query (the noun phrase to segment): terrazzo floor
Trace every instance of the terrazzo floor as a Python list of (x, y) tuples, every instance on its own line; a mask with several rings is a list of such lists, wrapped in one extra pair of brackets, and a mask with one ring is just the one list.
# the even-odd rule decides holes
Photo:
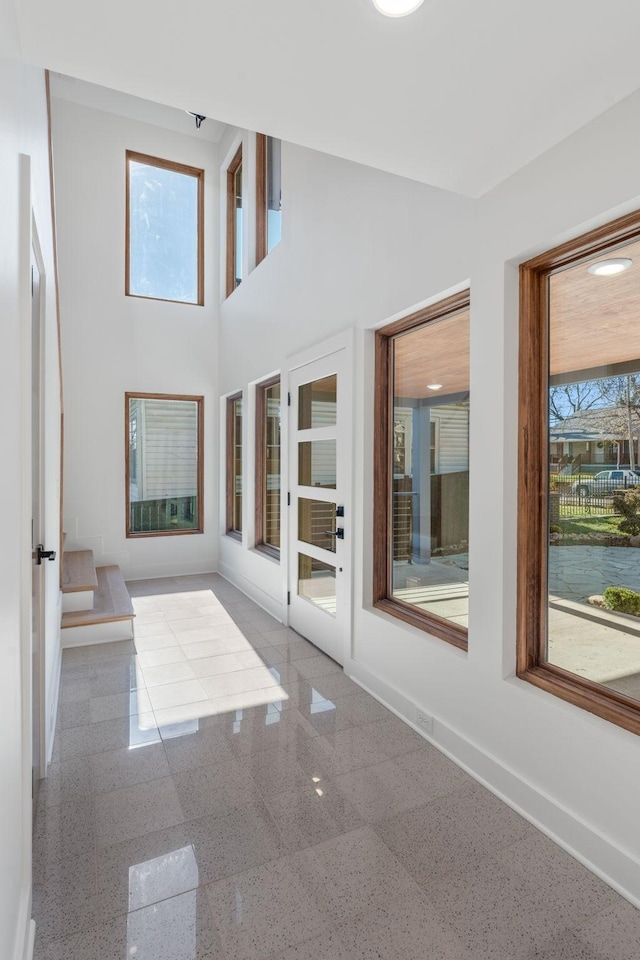
[(640, 955), (640, 912), (477, 783), (351, 681), (335, 663), (259, 609), (221, 577), (207, 576), (130, 583), (136, 611), (135, 646), (129, 641), (64, 651), (54, 761), (39, 793), (34, 839), (34, 913), (37, 929), (35, 960), (526, 960), (636, 960)]

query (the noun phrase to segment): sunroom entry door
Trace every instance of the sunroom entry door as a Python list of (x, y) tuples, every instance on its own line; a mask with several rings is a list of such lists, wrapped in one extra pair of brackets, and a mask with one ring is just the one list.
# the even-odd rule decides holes
[(343, 665), (349, 642), (351, 599), (351, 519), (349, 499), (351, 439), (351, 379), (347, 373), (349, 350), (346, 347), (290, 370), (289, 380), (290, 400), (289, 530), (290, 536), (289, 625), (338, 662)]

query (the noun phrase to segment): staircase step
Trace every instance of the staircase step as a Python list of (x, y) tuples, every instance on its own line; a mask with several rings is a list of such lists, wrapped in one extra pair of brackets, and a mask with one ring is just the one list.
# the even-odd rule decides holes
[(77, 551), (65, 551), (63, 556), (62, 593), (68, 593), (92, 591), (98, 589), (98, 583), (92, 550), (79, 550)]
[[(63, 637), (63, 646), (77, 645), (83, 643), (104, 642), (117, 633), (117, 638), (124, 639), (132, 637), (132, 621), (135, 615), (130, 597), (118, 566), (112, 565), (96, 568), (97, 586), (94, 596), (93, 610), (71, 611), (63, 613), (61, 626), (65, 633)], [(109, 628), (110, 623), (117, 625)]]

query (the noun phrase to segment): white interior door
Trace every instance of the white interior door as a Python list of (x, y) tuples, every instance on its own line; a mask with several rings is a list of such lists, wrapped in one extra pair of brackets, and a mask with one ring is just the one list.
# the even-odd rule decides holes
[(351, 617), (351, 423), (352, 387), (349, 367), (351, 360), (350, 349), (343, 347), (334, 352), (291, 369), (289, 375), (290, 404), (289, 481), (290, 506), (289, 511), (290, 562), (289, 579), (289, 625), (338, 662), (343, 664), (349, 648)]

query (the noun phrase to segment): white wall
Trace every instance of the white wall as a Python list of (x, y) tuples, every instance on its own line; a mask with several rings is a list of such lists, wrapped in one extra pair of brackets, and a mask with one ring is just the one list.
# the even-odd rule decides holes
[[(221, 306), (221, 393), (239, 390), (276, 370), (286, 370), (286, 357), (346, 328), (356, 327), (356, 399), (354, 464), (358, 511), (354, 518), (354, 637), (347, 671), (412, 722), (416, 705), (435, 716), (433, 741), (629, 896), (640, 903), (640, 738), (515, 678), (515, 572), (516, 566), (518, 261), (640, 205), (640, 94), (616, 107), (475, 203), (288, 144), (283, 151), (283, 241)], [(373, 327), (428, 300), (440, 298), (471, 277), (471, 407), (470, 630), (468, 655), (372, 609)], [(220, 570), (284, 620), (285, 568), (252, 550), (253, 428), (251, 411), (245, 430), (245, 514), (249, 522), (243, 545), (220, 536)]]
[[(58, 209), (63, 365), (65, 396), (65, 521), (69, 548), (93, 548), (97, 563), (118, 563), (125, 577), (136, 578), (215, 570), (217, 546), (216, 517), (217, 435), (218, 169), (217, 148), (213, 143), (55, 98), (53, 102), (53, 129)], [(124, 296), (125, 180), (125, 151), (129, 149), (205, 169), (205, 307)], [(204, 535), (194, 535), (125, 539), (124, 395), (126, 391), (204, 396)]]
[[(58, 550), (59, 501), (58, 496), (60, 411), (50, 208), (46, 107), (44, 73), (14, 61), (13, 25), (8, 5), (0, 4), (0, 210), (0, 302), (3, 344), (0, 353), (0, 402), (5, 413), (2, 429), (2, 470), (0, 474), (0, 502), (4, 503), (0, 563), (0, 835), (0, 956), (9, 960), (21, 960), (28, 945), (31, 877), (31, 693), (30, 689), (31, 565), (30, 534), (31, 500), (30, 473), (30, 308), (29, 285), (30, 206), (34, 213), (43, 254), (46, 281), (44, 331), (46, 357), (45, 382), (46, 422), (44, 448), (47, 487), (45, 495), (47, 547)], [(47, 564), (45, 610), (49, 646), (47, 650), (47, 719), (53, 719), (59, 664), (59, 567), (57, 562)]]
[[(362, 329), (401, 311), (445, 287), (466, 281), (469, 269), (468, 249), (473, 220), (473, 201), (327, 155), (283, 143), (283, 234), (281, 242), (220, 307), (221, 393), (227, 394), (243, 388), (248, 401), (245, 405), (244, 539), (242, 544), (226, 536), (220, 538), (220, 571), (237, 581), (276, 616), (284, 617), (282, 601), (286, 594), (283, 566), (251, 548), (255, 540), (253, 509), (255, 465), (254, 454), (255, 412), (253, 390), (246, 385), (288, 368), (285, 358), (352, 325)], [(253, 208), (253, 178), (249, 177), (245, 209)], [(286, 465), (286, 448), (281, 461)]]

